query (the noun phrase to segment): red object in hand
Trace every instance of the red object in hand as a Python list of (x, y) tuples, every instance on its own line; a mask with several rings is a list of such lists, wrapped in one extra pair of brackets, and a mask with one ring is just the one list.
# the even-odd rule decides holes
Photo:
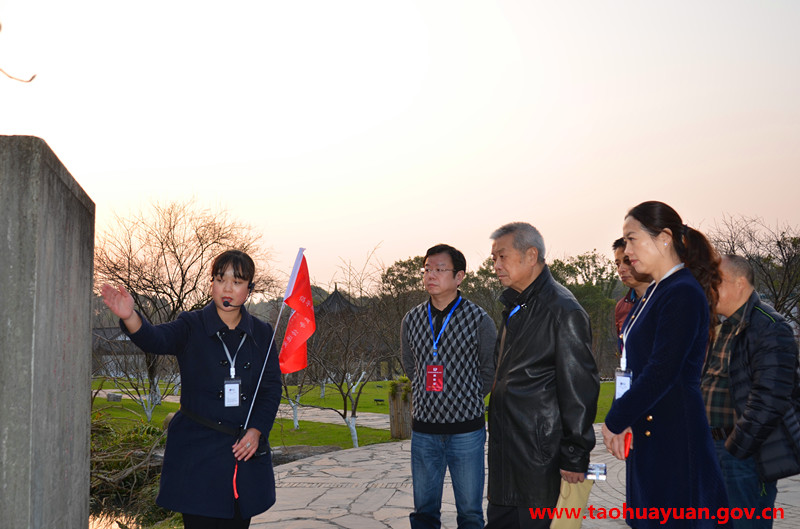
[(632, 440), (632, 433), (628, 431), (625, 435), (624, 442), (624, 455), (627, 460), (630, 451)]
[(235, 499), (239, 498), (237, 487), (237, 482), (238, 465), (238, 461), (235, 466), (235, 468), (233, 478), (233, 490)]

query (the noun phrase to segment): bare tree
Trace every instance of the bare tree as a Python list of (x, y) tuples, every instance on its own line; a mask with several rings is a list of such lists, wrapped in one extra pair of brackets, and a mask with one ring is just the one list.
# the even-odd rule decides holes
[(386, 375), (389, 379), (403, 372), (402, 366), (400, 329), (402, 320), (408, 310), (427, 299), (427, 295), (423, 285), (421, 273), (424, 263), (424, 258), (420, 255), (403, 260), (399, 260), (388, 267), (383, 267), (378, 271), (379, 279), (378, 291), (372, 306), (374, 313), (373, 319), (377, 336), (389, 352), (386, 364)]
[(566, 286), (573, 294), (589, 316), (592, 330), (592, 346), (600, 376), (606, 378), (611, 377), (617, 364), (618, 348), (616, 331), (614, 325), (614, 309), (617, 302), (611, 297), (618, 280), (614, 265), (608, 258), (597, 253), (596, 249), (589, 252), (585, 252), (575, 257), (568, 257), (563, 260), (555, 259), (549, 266), (554, 278)]
[(335, 389), (342, 398), (342, 408), (335, 410), (349, 427), (354, 448), (358, 446), (356, 425), (358, 404), (364, 387), (364, 383), (375, 378), (379, 366), (390, 354), (380, 335), (376, 319), (379, 308), (374, 294), (377, 290), (376, 274), (368, 270), (369, 258), (362, 269), (346, 262), (341, 268), (344, 278), (342, 291), (337, 284), (333, 292), (316, 309), (316, 331), (309, 342), (309, 364), (317, 375), (319, 384), (327, 384)]
[[(300, 402), (301, 398), (316, 387), (314, 373), (307, 368), (295, 373), (287, 375), (283, 373), (281, 377), (283, 392), (281, 399), (285, 401), (291, 406), (293, 423), (293, 429), (299, 429), (299, 408), (303, 406)], [(290, 382), (293, 378), (292, 390), (290, 392)], [(324, 398), (324, 389), (321, 393), (320, 398)], [(324, 380), (321, 387), (325, 387)]]
[[(28, 79), (24, 79), (13, 76), (5, 71), (4, 69), (0, 68), (0, 73), (4, 74), (4, 75), (13, 80), (25, 83), (30, 83), (36, 76), (35, 74), (33, 75)], [(0, 32), (2, 29), (2, 24), (0, 24)]]
[(800, 324), (800, 316), (798, 312), (798, 303), (800, 299), (800, 229), (784, 224), (768, 225), (763, 219), (755, 217), (746, 217), (741, 216), (726, 216), (709, 231), (709, 236), (721, 254), (731, 253), (746, 257), (754, 268), (757, 291), (780, 313), (797, 328)]
[(492, 319), (498, 327), (501, 326), (503, 306), (499, 300), (500, 296), (505, 289), (498, 279), (494, 270), (494, 262), (488, 257), (474, 273), (470, 272), (466, 275), (461, 287), (468, 299), (482, 307)]
[[(260, 272), (256, 275), (254, 293), (272, 292), (275, 285), (268, 267), (268, 255), (257, 246), (259, 236), (254, 234), (251, 227), (231, 219), (225, 211), (215, 212), (195, 207), (190, 201), (154, 205), (148, 213), (141, 212), (127, 219), (117, 217), (115, 225), (99, 236), (95, 253), (95, 283), (97, 288), (104, 283), (124, 286), (132, 295), (140, 312), (151, 322), (157, 324), (174, 320), (181, 312), (200, 309), (210, 301), (210, 266), (214, 258), (223, 251), (233, 249), (245, 251), (254, 259)], [(150, 421), (153, 409), (178, 378), (175, 368), (165, 369), (164, 365), (172, 360), (144, 352), (144, 369), (128, 369), (120, 362), (126, 380), (120, 389), (141, 404)], [(168, 383), (163, 392), (159, 387), (160, 380)]]

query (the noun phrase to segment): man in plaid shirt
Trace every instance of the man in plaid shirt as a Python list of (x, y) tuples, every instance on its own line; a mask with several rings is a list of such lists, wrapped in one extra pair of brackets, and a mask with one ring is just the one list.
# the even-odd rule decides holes
[[(754, 509), (757, 515), (774, 506), (777, 493), (776, 479), (800, 473), (800, 463), (796, 455), (800, 449), (800, 373), (798, 367), (798, 349), (792, 329), (774, 309), (762, 301), (754, 289), (754, 272), (746, 258), (726, 254), (721, 263), (722, 282), (719, 287), (717, 310), (722, 320), (708, 352), (701, 381), (701, 388), (731, 507)], [(734, 528), (770, 528), (773, 520), (754, 515), (751, 520), (744, 519), (732, 521)]]

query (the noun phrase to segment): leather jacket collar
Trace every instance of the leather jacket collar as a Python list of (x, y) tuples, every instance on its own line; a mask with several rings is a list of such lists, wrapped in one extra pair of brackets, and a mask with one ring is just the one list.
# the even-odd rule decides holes
[(544, 287), (548, 284), (553, 281), (549, 267), (545, 265), (538, 277), (523, 291), (519, 293), (511, 288), (506, 289), (500, 296), (500, 301), (509, 309), (517, 305), (523, 305), (528, 304), (535, 299)]

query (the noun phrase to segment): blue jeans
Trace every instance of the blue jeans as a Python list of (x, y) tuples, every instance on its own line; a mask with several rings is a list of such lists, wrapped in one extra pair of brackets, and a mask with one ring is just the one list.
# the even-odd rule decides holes
[(414, 503), (414, 512), (410, 514), (411, 529), (439, 529), (441, 525), (441, 503), (445, 472), (449, 468), (457, 510), (457, 523), (459, 529), (482, 529), (484, 525), (482, 505), (485, 477), (485, 448), (486, 434), (485, 427), (475, 431), (461, 434), (431, 434), (412, 432), (411, 455), (412, 476)]
[(734, 529), (767, 529), (772, 527), (772, 519), (757, 519), (765, 508), (774, 508), (777, 492), (777, 481), (763, 483), (757, 473), (754, 457), (739, 459), (729, 453), (725, 448), (725, 440), (714, 441), (728, 495), (731, 509), (738, 507), (739, 508), (755, 509), (753, 519), (748, 520), (746, 516), (736, 520), (730, 519), (729, 522)]

